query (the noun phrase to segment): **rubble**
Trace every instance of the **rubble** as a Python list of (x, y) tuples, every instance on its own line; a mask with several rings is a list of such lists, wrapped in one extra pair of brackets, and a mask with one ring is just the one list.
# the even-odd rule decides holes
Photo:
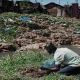
[[(31, 47), (32, 49), (33, 44), (37, 44), (38, 45), (39, 43), (47, 43), (48, 41), (49, 40), (54, 43), (58, 45), (72, 45), (79, 44), (80, 46), (80, 39), (79, 41), (80, 38), (79, 37), (74, 34), (73, 33), (73, 29), (71, 28), (67, 29), (61, 26), (56, 27), (52, 26), (49, 26), (49, 29), (43, 29), (35, 30), (31, 30), (26, 32), (21, 36), (16, 39), (16, 42), (19, 46), (20, 44), (21, 49), (29, 48), (27, 47), (23, 48), (23, 46), (25, 46), (29, 45), (29, 47), (31, 43), (32, 46)], [(35, 46), (35, 49), (38, 49), (40, 48), (37, 46), (37, 48)], [(76, 38), (74, 37), (76, 36)], [(51, 28), (53, 29), (50, 29)]]
[[(10, 21), (9, 19), (9, 25), (8, 22), (7, 22), (3, 20), (7, 20), (5, 16), (3, 17), (5, 18), (0, 19), (0, 21), (5, 22), (3, 23), (7, 23), (5, 27), (1, 27), (2, 28), (0, 28), (2, 32), (1, 31), (1, 34), (3, 34), (3, 31), (2, 31), (3, 29), (4, 28), (4, 33), (5, 33), (3, 37), (3, 35), (1, 37), (5, 39), (5, 34), (12, 36), (10, 37), (15, 36), (17, 36), (13, 38), (16, 39), (10, 42), (12, 42), (16, 45), (17, 45), (19, 49), (27, 50), (28, 46), (27, 48), (28, 44), (30, 48), (31, 45), (31, 49), (34, 44), (37, 45), (37, 48), (38, 46), (37, 50), (39, 48), (41, 47), (38, 47), (39, 44), (41, 43), (45, 43), (46, 44), (50, 41), (57, 45), (57, 46), (60, 45), (80, 45), (80, 35), (79, 31), (80, 29), (77, 30), (76, 27), (77, 23), (79, 26), (79, 21), (77, 20), (73, 20), (72, 22), (72, 19), (60, 17), (54, 17), (49, 15), (43, 14), (25, 14), (25, 17), (24, 15), (14, 14), (14, 19), (13, 17), (9, 17)], [(12, 25), (12, 20), (15, 21)], [(19, 20), (20, 16), (22, 20)], [(3, 25), (4, 26), (4, 25), (0, 23), (1, 26)], [(31, 21), (31, 22), (28, 21), (32, 20)], [(34, 48), (37, 49), (36, 48), (35, 46)], [(5, 30), (6, 28), (6, 32)]]

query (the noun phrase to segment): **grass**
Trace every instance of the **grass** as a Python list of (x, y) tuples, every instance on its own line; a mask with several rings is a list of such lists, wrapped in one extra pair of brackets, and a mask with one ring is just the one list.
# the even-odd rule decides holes
[(55, 74), (50, 74), (50, 75), (39, 78), (34, 78), (26, 76), (24, 76), (20, 75), (18, 70), (21, 69), (28, 67), (33, 67), (31, 66), (35, 67), (39, 67), (43, 61), (51, 57), (48, 57), (50, 56), (45, 54), (45, 53), (38, 51), (34, 51), (36, 50), (32, 51), (29, 51), (25, 52), (17, 53), (13, 55), (12, 54), (12, 58), (10, 58), (10, 55), (4, 56), (6, 57), (1, 58), (0, 63), (0, 80), (80, 80), (78, 75), (77, 77), (75, 76), (67, 76), (69, 77), (62, 75), (57, 74), (53, 75)]

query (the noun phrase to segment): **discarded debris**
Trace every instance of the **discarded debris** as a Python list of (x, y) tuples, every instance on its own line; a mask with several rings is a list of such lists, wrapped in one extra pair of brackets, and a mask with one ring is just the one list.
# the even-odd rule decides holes
[(28, 16), (20, 16), (19, 20), (21, 20), (23, 22), (32, 22), (30, 17)]
[[(25, 48), (23, 49), (24, 45), (26, 48), (26, 46), (36, 44), (38, 45), (38, 43), (47, 43), (48, 41), (52, 41), (54, 43), (58, 45), (80, 45), (80, 33), (79, 29), (80, 31), (79, 27), (77, 29), (76, 25), (78, 24), (79, 26), (79, 21), (78, 20), (74, 20), (72, 23), (72, 19), (58, 17), (54, 17), (49, 15), (43, 14), (24, 14), (26, 15), (18, 14), (12, 14), (14, 13), (9, 14), (5, 13), (5, 15), (0, 16), (0, 41), (5, 40), (5, 41), (9, 39), (6, 39), (7, 35), (8, 37), (9, 35), (11, 42), (15, 43), (18, 47), (20, 49), (21, 49), (25, 50)], [(13, 40), (14, 37), (15, 40)], [(12, 41), (11, 39), (12, 38)]]

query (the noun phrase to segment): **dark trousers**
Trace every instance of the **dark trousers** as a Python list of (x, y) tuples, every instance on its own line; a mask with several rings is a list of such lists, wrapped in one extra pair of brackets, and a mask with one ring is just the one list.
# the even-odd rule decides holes
[(63, 74), (68, 76), (71, 75), (75, 75), (80, 74), (80, 67), (77, 67), (67, 66), (63, 68), (58, 71), (59, 74)]

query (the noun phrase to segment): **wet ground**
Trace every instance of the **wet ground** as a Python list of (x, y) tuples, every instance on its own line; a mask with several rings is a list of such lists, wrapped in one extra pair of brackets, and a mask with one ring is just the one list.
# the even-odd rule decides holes
[(80, 48), (76, 47), (77, 46), (73, 46), (67, 45), (69, 46), (64, 46), (62, 47), (66, 47), (72, 50), (80, 55)]

